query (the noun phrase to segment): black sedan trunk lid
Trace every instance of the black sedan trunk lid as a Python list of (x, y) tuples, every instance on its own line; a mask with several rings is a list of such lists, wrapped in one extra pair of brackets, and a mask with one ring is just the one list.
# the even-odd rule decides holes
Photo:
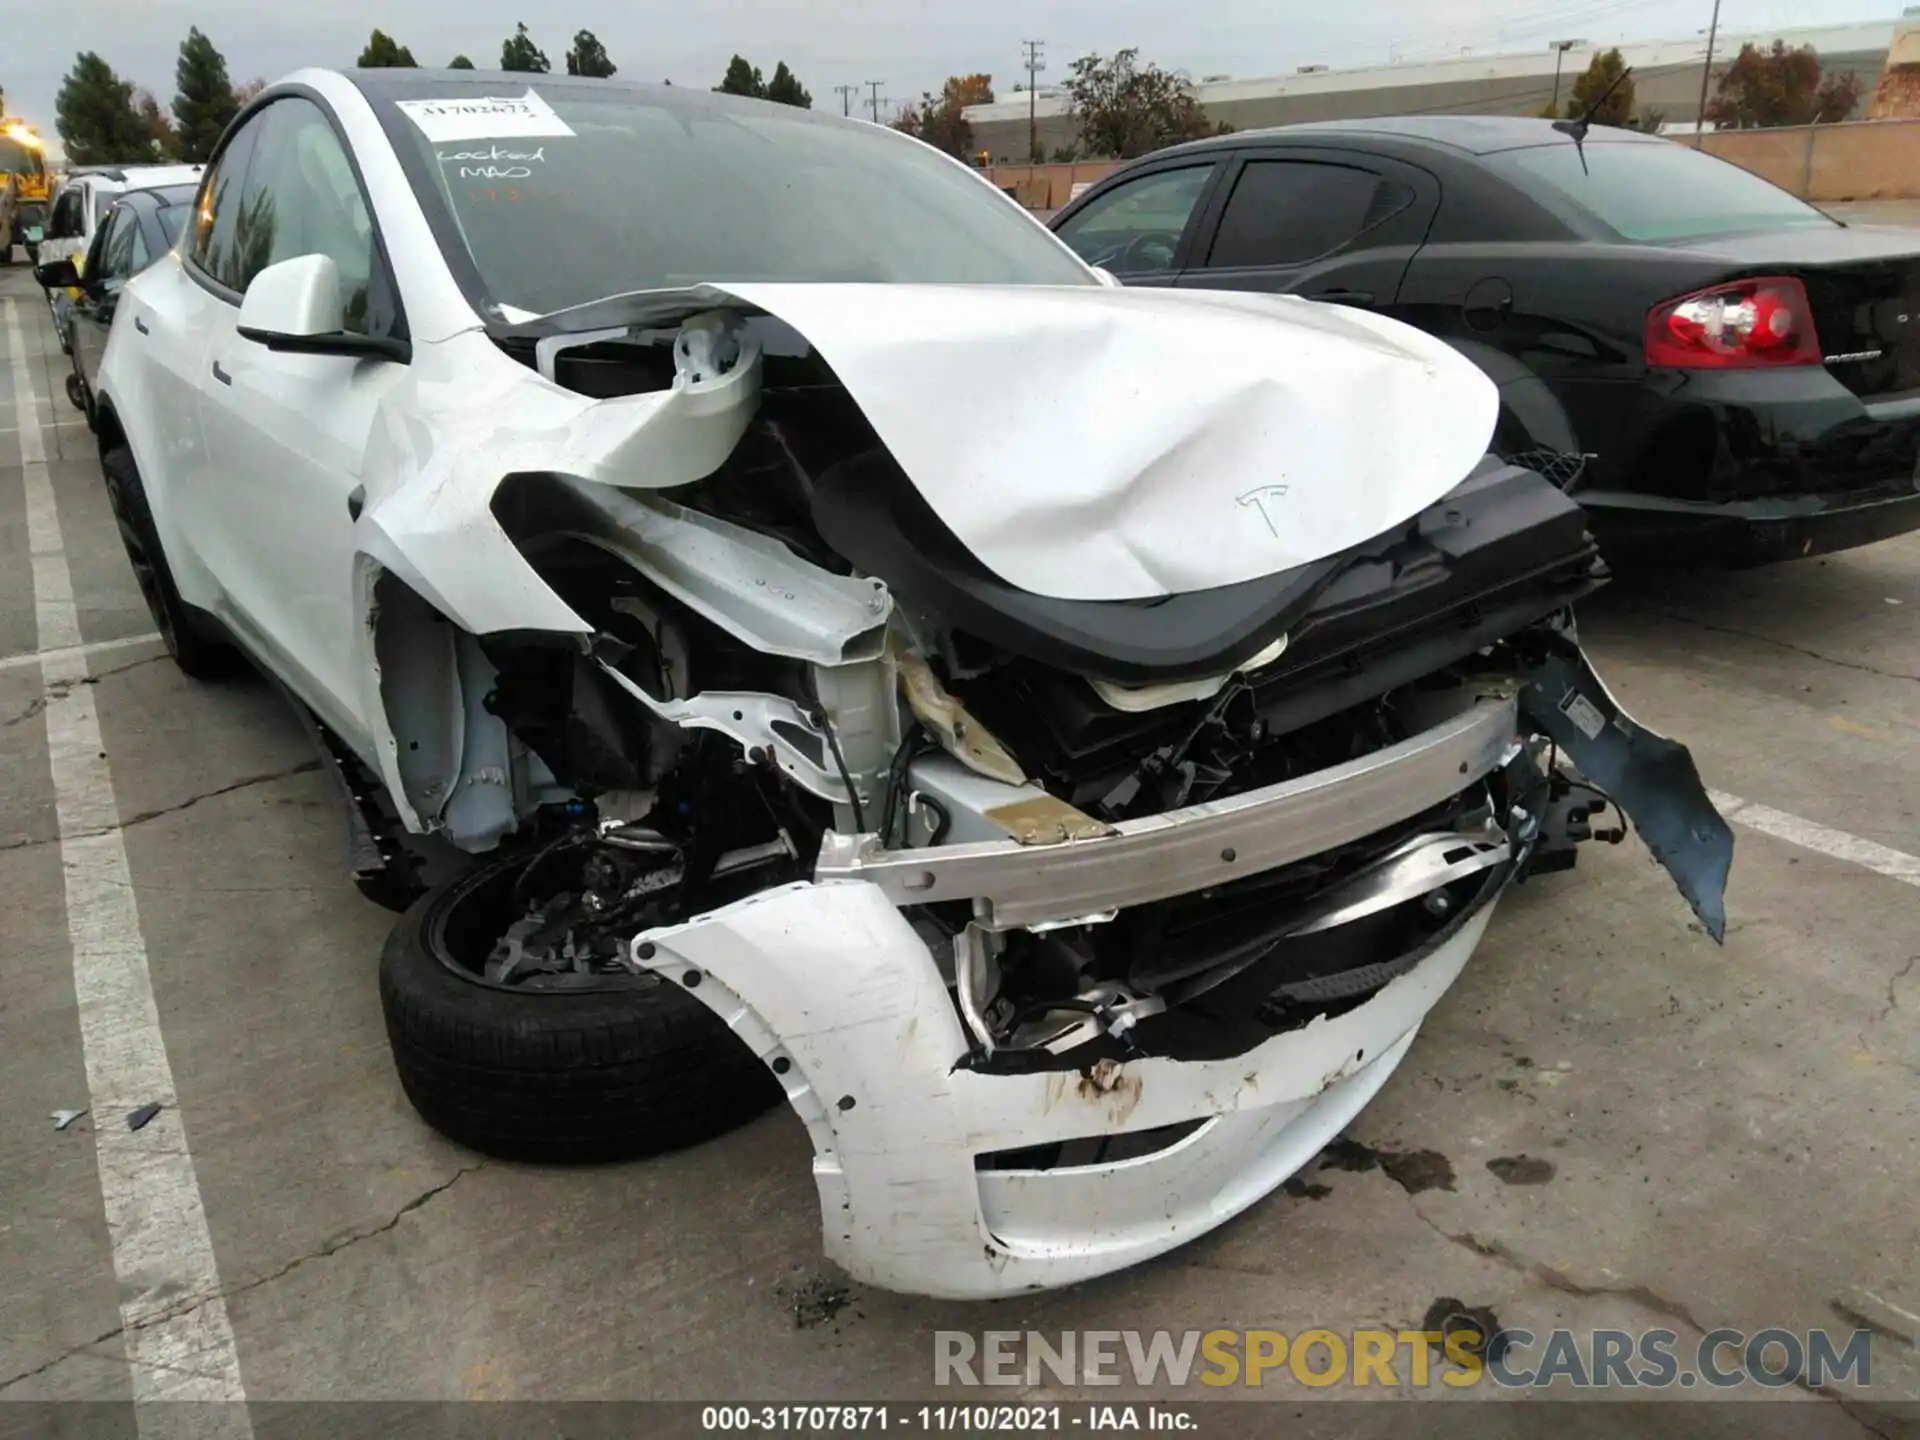
[(1780, 274), (1798, 277), (1806, 288), (1828, 371), (1862, 399), (1877, 400), (1920, 393), (1920, 231), (1890, 227), (1837, 225), (1830, 229), (1798, 229), (1699, 241), (1674, 248), (1725, 261), (1740, 274)]

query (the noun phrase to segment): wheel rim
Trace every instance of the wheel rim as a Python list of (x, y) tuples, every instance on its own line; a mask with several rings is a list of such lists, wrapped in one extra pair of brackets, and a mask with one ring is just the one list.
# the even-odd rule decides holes
[(176, 629), (156, 565), (156, 558), (129, 514), (119, 485), (110, 480), (106, 486), (112, 511), (142, 596), (170, 654), (178, 654)]
[(633, 993), (657, 988), (663, 983), (657, 974), (604, 974), (592, 983), (549, 988), (521, 983), (501, 983), (484, 974), (484, 960), (502, 920), (511, 914), (502, 892), (509, 891), (531, 857), (487, 867), (458, 882), (427, 925), (424, 936), (427, 949), (444, 967), (469, 983), (500, 992), (541, 999), (613, 992)]

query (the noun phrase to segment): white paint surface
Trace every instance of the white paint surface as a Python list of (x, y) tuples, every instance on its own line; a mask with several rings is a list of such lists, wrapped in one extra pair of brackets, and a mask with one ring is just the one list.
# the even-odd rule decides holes
[[(100, 1183), (120, 1293), (122, 1336), (141, 1436), (177, 1434), (185, 1414), (162, 1401), (245, 1402), (245, 1393), (200, 1191), (157, 1012), (115, 796), (87, 669), (67, 559), (40, 431), (30, 423), (19, 434), (51, 775), (56, 805), (73, 969)], [(192, 1433), (244, 1440), (253, 1433), (244, 1403), (190, 1411)], [(31, 373), (16, 304), (4, 301), (13, 388), (23, 402), (32, 398)], [(167, 1108), (141, 1131), (130, 1131), (124, 1116), (142, 1104), (158, 1101)]]
[(1497, 391), (1485, 374), (1443, 342), (1387, 318), (1291, 297), (1188, 289), (880, 284), (769, 284), (716, 281), (713, 288), (738, 296), (790, 324), (825, 357), (904, 472), (955, 536), (1003, 581), (1037, 594), (1071, 600), (1141, 599), (1229, 585), (1304, 565), (1374, 538), (1443, 497), (1485, 457), (1498, 413)]

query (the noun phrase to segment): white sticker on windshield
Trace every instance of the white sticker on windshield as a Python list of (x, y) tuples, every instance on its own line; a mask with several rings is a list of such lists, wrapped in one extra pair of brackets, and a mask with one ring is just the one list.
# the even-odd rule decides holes
[(499, 96), (397, 101), (398, 106), (433, 142), (526, 137), (571, 137), (575, 133), (531, 87), (521, 97)]

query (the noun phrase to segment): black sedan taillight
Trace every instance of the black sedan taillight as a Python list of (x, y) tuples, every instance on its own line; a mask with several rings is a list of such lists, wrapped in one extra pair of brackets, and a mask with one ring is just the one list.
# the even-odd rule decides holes
[(1648, 314), (1645, 335), (1646, 359), (1650, 366), (1685, 368), (1746, 368), (1823, 363), (1808, 297), (1800, 280), (1790, 277), (1764, 277), (1738, 281), (1693, 292), (1655, 306)]

